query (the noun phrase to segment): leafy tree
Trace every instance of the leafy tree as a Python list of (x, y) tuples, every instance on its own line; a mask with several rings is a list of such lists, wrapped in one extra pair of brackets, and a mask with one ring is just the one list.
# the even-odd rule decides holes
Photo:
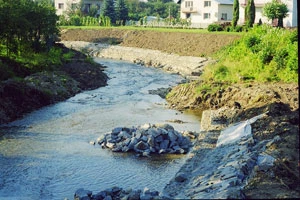
[(268, 3), (267, 2), (263, 8), (263, 16), (264, 14), (267, 18), (272, 20), (272, 23), (274, 19), (278, 19), (278, 23), (277, 26), (279, 27), (283, 27), (283, 20), (288, 14), (288, 9), (286, 4), (282, 3), (277, 0), (272, 0), (272, 2)]
[(117, 0), (116, 3), (115, 9), (116, 17), (116, 21), (118, 21), (122, 24), (120, 25), (125, 25), (126, 21), (127, 19), (128, 21), (128, 9), (126, 5), (125, 0)]
[(246, 24), (248, 27), (253, 27), (253, 25), (255, 21), (255, 7), (254, 0), (248, 0), (247, 5), (245, 10), (245, 14)]
[(59, 33), (56, 23), (58, 19), (55, 9), (52, 5), (38, 1), (26, 0), (15, 1), (13, 0), (0, 0), (0, 36), (1, 42), (5, 42), (7, 49), (7, 55), (14, 53), (18, 55), (23, 52), (27, 52), (29, 48), (33, 48), (37, 52), (42, 50), (42, 47), (50, 47), (53, 40), (54, 35)]
[(239, 19), (239, 0), (234, 0), (233, 5), (233, 15), (232, 26), (235, 28)]
[(112, 23), (115, 24), (116, 20), (115, 13), (114, 0), (104, 0), (103, 3), (103, 5), (101, 11), (101, 15), (104, 16), (109, 17)]
[(96, 17), (97, 15), (98, 10), (98, 6), (94, 4), (92, 5), (91, 5), (88, 15), (91, 17)]

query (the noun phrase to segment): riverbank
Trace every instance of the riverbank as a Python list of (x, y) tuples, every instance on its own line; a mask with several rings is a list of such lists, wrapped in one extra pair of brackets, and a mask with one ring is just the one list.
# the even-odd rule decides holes
[[(202, 111), (207, 109), (212, 112), (217, 109), (223, 112), (216, 112), (215, 123), (221, 125), (215, 130), (202, 132), (198, 138), (199, 143), (191, 154), (192, 158), (178, 171), (189, 175), (183, 183), (179, 183), (172, 179), (163, 192), (173, 198), (202, 198), (209, 194), (213, 197), (224, 198), (292, 198), (299, 197), (300, 192), (299, 177), (299, 102), (298, 98), (299, 88), (297, 84), (267, 83), (258, 83), (250, 82), (243, 84), (234, 84), (213, 93), (196, 93), (195, 88), (201, 84), (201, 80), (187, 85), (179, 85), (173, 89), (167, 100), (172, 108), (181, 110), (192, 109)], [(138, 57), (145, 52), (158, 50), (168, 55), (170, 49), (179, 55), (182, 49), (187, 49), (183, 55), (188, 56), (210, 56), (206, 49), (212, 50), (211, 46), (215, 43), (213, 39), (206, 41), (207, 47), (196, 50), (197, 46), (202, 46), (205, 36), (201, 35), (202, 39), (198, 43), (194, 42), (186, 43), (186, 39), (191, 35), (183, 34), (172, 37), (170, 33), (161, 33), (149, 34), (146, 38), (145, 33), (133, 32), (126, 34), (122, 31), (100, 31), (66, 30), (62, 36), (62, 40), (78, 40), (92, 42), (91, 48), (86, 46), (83, 48), (94, 55), (101, 56), (94, 43), (101, 42), (117, 41), (120, 45), (112, 47), (103, 48), (102, 51), (110, 52), (105, 56), (109, 56), (117, 51), (115, 59), (123, 59), (122, 54), (128, 54), (132, 47), (140, 49), (132, 55)], [(232, 188), (228, 190), (222, 196), (218, 196), (220, 187), (216, 183), (221, 180), (217, 175), (208, 173), (204, 165), (211, 160), (202, 161), (206, 157), (210, 158), (210, 154), (218, 154), (219, 150), (215, 148), (221, 129), (240, 121), (246, 120), (266, 112), (268, 114), (251, 125), (253, 141), (249, 147), (251, 147), (251, 159), (240, 157), (247, 161), (231, 163), (227, 160), (220, 158), (212, 168), (219, 167), (226, 165), (243, 171), (241, 179), (233, 170), (233, 182), (228, 183)], [(259, 166), (261, 157), (258, 156), (267, 155), (273, 161), (270, 165), (265, 163), (266, 168)], [(204, 120), (212, 118), (202, 119), (202, 124), (210, 124)], [(234, 156), (227, 155), (228, 158), (236, 160)], [(136, 40), (128, 39), (136, 35)], [(149, 63), (142, 60), (141, 64)], [(227, 36), (222, 35), (222, 40)], [(136, 62), (131, 58), (130, 62)], [(147, 58), (147, 53), (143, 56)], [(207, 174), (206, 178), (202, 177)]]
[[(87, 56), (81, 52), (71, 50), (75, 53), (71, 60), (64, 62), (61, 66), (57, 66), (55, 70), (43, 71), (29, 75), (24, 78), (13, 78), (1, 82), (0, 89), (0, 124), (7, 123), (17, 119), (21, 117), (25, 114), (33, 111), (47, 105), (62, 101), (84, 90), (88, 90), (95, 89), (99, 87), (105, 86), (108, 78), (106, 74), (103, 71), (104, 67), (99, 64), (91, 62), (87, 62)], [(72, 51), (64, 47), (59, 46), (65, 51)]]

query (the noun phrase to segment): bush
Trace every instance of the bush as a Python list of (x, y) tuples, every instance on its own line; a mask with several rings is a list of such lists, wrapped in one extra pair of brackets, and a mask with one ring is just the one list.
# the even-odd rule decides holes
[(217, 24), (210, 24), (208, 27), (208, 31), (210, 32), (219, 31), (223, 31), (223, 29), (221, 25)]
[(276, 28), (265, 25), (256, 26), (248, 31), (243, 33), (242, 37), (229, 46), (216, 53), (214, 57), (218, 62), (210, 67), (206, 67), (203, 73), (203, 77), (206, 79), (211, 79), (230, 82), (253, 81), (264, 82), (269, 81), (298, 82), (298, 38), (295, 36), (298, 36), (297, 30), (291, 30)]

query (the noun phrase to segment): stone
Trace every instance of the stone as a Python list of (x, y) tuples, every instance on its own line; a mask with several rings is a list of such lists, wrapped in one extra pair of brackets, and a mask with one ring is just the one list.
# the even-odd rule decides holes
[(171, 142), (175, 142), (177, 139), (178, 138), (177, 135), (175, 135), (173, 131), (169, 131), (168, 134), (168, 136)]
[(122, 127), (116, 127), (118, 128), (114, 128), (111, 133), (113, 135), (117, 135), (122, 131)]
[(115, 143), (107, 142), (106, 145), (106, 147), (111, 149), (115, 147)]
[(140, 191), (132, 191), (128, 196), (128, 200), (138, 200), (140, 197)]
[(164, 136), (160, 135), (154, 139), (156, 140), (154, 141), (158, 142), (162, 142), (163, 141), (163, 137)]
[(147, 136), (143, 135), (140, 139), (145, 142), (147, 142), (148, 138)]
[(134, 147), (135, 150), (143, 150), (141, 151), (148, 149), (149, 148), (148, 144), (142, 141), (139, 141)]
[(80, 188), (77, 190), (76, 191), (74, 195), (74, 199), (78, 198), (76, 199), (81, 199), (85, 197), (91, 197), (92, 195), (92, 191), (83, 189), (84, 188)]
[(169, 144), (169, 140), (163, 140), (160, 144), (160, 149), (167, 149)]
[(171, 125), (167, 124), (155, 124), (155, 127), (168, 130), (174, 130), (174, 129)]
[(131, 135), (126, 131), (121, 131), (118, 136), (119, 137), (122, 139), (126, 139), (131, 138)]
[(151, 134), (150, 136), (149, 134), (147, 142), (150, 146), (150, 147), (154, 147), (155, 145), (154, 138)]
[(97, 143), (100, 145), (104, 142), (106, 141), (105, 136), (106, 135), (101, 135), (101, 136), (97, 138)]
[(260, 154), (259, 156), (258, 154), (257, 163), (258, 167), (260, 171), (266, 171), (274, 165), (275, 158), (269, 155), (265, 154)]
[(183, 181), (187, 180), (187, 175), (185, 173), (181, 172), (180, 171), (177, 175), (176, 173), (175, 180), (177, 182), (185, 182)]
[(128, 146), (129, 149), (134, 149), (134, 147), (137, 143), (138, 142), (137, 138), (133, 137), (132, 139), (131, 137), (131, 140)]
[(151, 124), (149, 123), (147, 123), (143, 125), (139, 128), (143, 129), (147, 130), (147, 129), (151, 128)]

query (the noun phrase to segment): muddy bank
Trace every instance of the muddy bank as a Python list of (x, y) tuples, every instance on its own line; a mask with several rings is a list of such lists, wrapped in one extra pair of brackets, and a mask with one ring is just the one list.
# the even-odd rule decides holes
[(103, 71), (103, 67), (99, 64), (88, 62), (85, 61), (86, 57), (83, 53), (74, 51), (74, 58), (70, 61), (65, 63), (54, 71), (45, 71), (29, 75), (22, 79), (10, 79), (2, 82), (0, 86), (0, 124), (7, 123), (21, 117), (25, 114), (47, 105), (62, 101), (84, 90), (91, 90), (105, 85), (108, 78)]

